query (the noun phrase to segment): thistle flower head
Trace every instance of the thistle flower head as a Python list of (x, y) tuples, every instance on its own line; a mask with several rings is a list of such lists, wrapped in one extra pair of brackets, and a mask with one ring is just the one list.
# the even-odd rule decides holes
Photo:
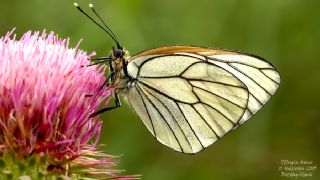
[[(89, 55), (77, 48), (68, 48), (69, 40), (61, 39), (52, 32), (48, 34), (28, 31), (20, 40), (16, 40), (16, 36), (10, 32), (0, 39), (0, 153), (2, 157), (0, 165), (5, 164), (18, 159), (28, 161), (34, 157), (33, 162), (42, 162), (40, 169), (46, 174), (56, 172), (67, 175), (80, 172), (86, 174), (107, 174), (113, 177), (120, 171), (111, 170), (110, 167), (115, 164), (112, 157), (96, 150), (97, 141), (100, 133), (102, 122), (98, 117), (93, 118), (89, 117), (110, 94), (110, 89), (106, 87), (99, 91), (100, 87), (105, 80), (104, 74), (105, 66), (86, 67), (93, 53)], [(27, 170), (19, 169), (20, 175), (28, 174)], [(10, 174), (13, 168), (5, 170)]]

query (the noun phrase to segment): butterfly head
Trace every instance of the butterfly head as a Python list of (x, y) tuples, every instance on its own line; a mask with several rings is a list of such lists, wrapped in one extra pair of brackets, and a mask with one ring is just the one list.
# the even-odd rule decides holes
[(111, 54), (111, 58), (115, 60), (118, 59), (122, 59), (125, 55), (126, 53), (123, 48), (119, 46), (120, 47), (116, 46), (118, 47), (113, 47)]

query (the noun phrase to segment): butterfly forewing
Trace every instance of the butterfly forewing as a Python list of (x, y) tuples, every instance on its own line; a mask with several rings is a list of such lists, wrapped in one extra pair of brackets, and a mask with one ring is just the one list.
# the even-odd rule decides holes
[(249, 118), (265, 104), (278, 87), (280, 82), (280, 78), (278, 73), (272, 65), (261, 58), (243, 53), (230, 51), (187, 46), (169, 46), (143, 52), (129, 59), (127, 68), (129, 76), (135, 81), (134, 86), (127, 91), (127, 95), (129, 102), (148, 129), (161, 143), (174, 149), (186, 153), (194, 153), (198, 152), (212, 144), (227, 133), (238, 126)]

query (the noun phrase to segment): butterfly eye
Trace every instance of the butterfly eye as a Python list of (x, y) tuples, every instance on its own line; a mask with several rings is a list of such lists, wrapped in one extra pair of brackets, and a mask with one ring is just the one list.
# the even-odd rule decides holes
[(114, 57), (119, 58), (123, 56), (124, 55), (124, 51), (121, 49), (115, 48), (113, 52)]

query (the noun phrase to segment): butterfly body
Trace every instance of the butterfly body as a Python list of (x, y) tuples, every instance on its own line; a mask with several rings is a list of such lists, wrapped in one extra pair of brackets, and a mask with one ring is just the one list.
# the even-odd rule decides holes
[(110, 60), (110, 83), (114, 88), (114, 92), (116, 93), (120, 93), (127, 90), (131, 85), (130, 83), (132, 79), (128, 75), (127, 70), (127, 66), (129, 57), (128, 52), (124, 50), (121, 48), (113, 48), (113, 50), (111, 51), (109, 56)]

